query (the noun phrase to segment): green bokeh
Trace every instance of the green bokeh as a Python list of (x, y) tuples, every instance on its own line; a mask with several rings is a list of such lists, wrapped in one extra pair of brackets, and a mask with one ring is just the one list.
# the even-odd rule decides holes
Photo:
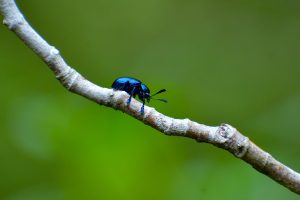
[[(217, 125), (223, 122), (232, 124), (256, 143), (293, 169), (300, 171), (299, 152), (300, 131), (300, 55), (300, 2), (288, 0), (257, 1), (189, 0), (90, 0), (84, 1), (72, 0), (54, 0), (49, 1), (29, 0), (18, 2), (21, 9), (34, 28), (51, 44), (58, 48), (68, 63), (90, 80), (108, 88), (116, 77), (127, 75), (141, 79), (154, 91), (165, 87), (169, 91), (162, 95), (170, 103), (151, 102), (150, 106), (170, 116), (178, 118), (188, 118), (206, 124)], [(238, 199), (254, 200), (299, 199), (294, 194), (228, 153), (207, 144), (200, 144), (185, 138), (167, 137), (125, 114), (96, 104), (68, 92), (60, 85), (46, 65), (11, 32), (5, 26), (0, 26), (0, 65), (1, 69), (0, 78), (1, 91), (0, 106), (0, 199), (11, 200), (119, 199), (174, 200), (219, 199), (227, 200)]]

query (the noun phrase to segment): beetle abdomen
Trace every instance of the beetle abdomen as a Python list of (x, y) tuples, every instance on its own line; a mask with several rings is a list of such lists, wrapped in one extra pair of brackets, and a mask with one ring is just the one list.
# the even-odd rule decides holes
[(141, 86), (141, 81), (138, 80), (134, 78), (128, 77), (120, 77), (113, 82), (112, 87), (113, 89), (125, 91), (129, 94), (131, 94), (133, 89), (136, 87), (137, 88), (132, 96), (133, 95), (135, 96), (139, 90), (140, 84)]

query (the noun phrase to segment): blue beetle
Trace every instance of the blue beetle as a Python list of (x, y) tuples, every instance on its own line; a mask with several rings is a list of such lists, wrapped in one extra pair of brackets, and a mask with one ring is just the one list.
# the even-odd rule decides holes
[[(119, 90), (127, 92), (130, 96), (128, 100), (127, 101), (127, 105), (129, 105), (133, 95), (134, 99), (137, 94), (139, 98), (143, 103), (143, 104), (140, 111), (142, 115), (144, 112), (144, 107), (145, 101), (146, 99), (149, 104), (150, 100), (151, 99), (155, 99), (152, 97), (167, 90), (164, 89), (160, 90), (154, 94), (152, 95), (150, 95), (150, 91), (148, 87), (139, 80), (134, 78), (128, 77), (122, 77), (118, 78), (113, 82), (112, 87), (115, 90)], [(167, 102), (167, 100), (161, 99), (156, 99), (154, 100), (159, 100), (163, 102)]]

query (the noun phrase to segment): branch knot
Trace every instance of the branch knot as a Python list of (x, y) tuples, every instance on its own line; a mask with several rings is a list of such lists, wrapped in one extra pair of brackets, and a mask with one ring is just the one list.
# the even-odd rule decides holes
[(235, 131), (235, 130), (236, 129), (231, 126), (227, 124), (223, 123), (224, 124), (221, 124), (217, 130), (215, 135), (214, 136), (213, 140), (215, 140), (213, 141), (220, 144), (224, 143), (232, 137)]

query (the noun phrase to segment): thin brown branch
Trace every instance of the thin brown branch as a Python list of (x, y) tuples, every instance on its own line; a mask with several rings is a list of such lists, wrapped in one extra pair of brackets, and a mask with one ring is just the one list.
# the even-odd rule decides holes
[(194, 122), (188, 119), (175, 119), (164, 115), (158, 112), (153, 108), (145, 106), (144, 116), (139, 113), (141, 105), (138, 101), (133, 99), (129, 107), (126, 103), (128, 98), (128, 94), (124, 92), (116, 91), (98, 86), (87, 80), (75, 70), (66, 64), (59, 52), (55, 47), (49, 45), (27, 22), (13, 0), (0, 0), (0, 11), (4, 18), (3, 23), (11, 30), (30, 48), (47, 64), (54, 73), (56, 77), (62, 84), (66, 88), (72, 92), (78, 94), (95, 102), (124, 112), (128, 114), (159, 131), (167, 135), (180, 136), (191, 138), (199, 142), (204, 142), (212, 144), (223, 149), (227, 150), (237, 157), (245, 161), (260, 172), (266, 175), (297, 194), (300, 194), (300, 174), (281, 163), (275, 159), (268, 153), (257, 146), (233, 127), (227, 124), (223, 124), (217, 127), (208, 126)]

